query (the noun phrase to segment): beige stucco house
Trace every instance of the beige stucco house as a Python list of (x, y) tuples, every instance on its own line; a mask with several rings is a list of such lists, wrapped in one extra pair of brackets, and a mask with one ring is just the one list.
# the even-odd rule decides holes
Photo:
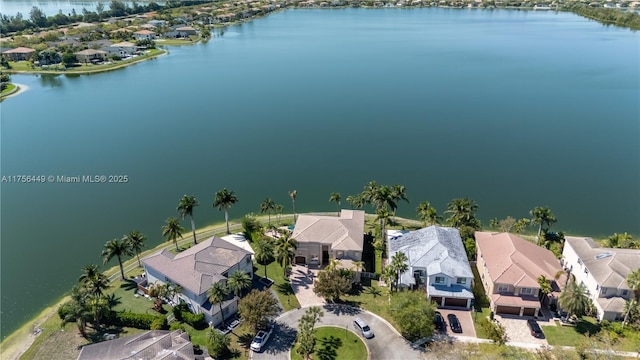
[(556, 301), (560, 291), (560, 286), (565, 284), (566, 275), (562, 274), (558, 281), (553, 278), (563, 269), (559, 261), (552, 252), (542, 247), (509, 233), (476, 232), (477, 261), (476, 265), (483, 285), (490, 302), (491, 310), (497, 314), (506, 314), (524, 316), (538, 316), (541, 305), (539, 297), (540, 288), (537, 279), (542, 275), (550, 280), (553, 292), (547, 297), (552, 302)]
[(292, 236), (299, 242), (295, 257), (295, 263), (321, 266), (329, 263), (330, 259), (335, 259), (347, 261), (361, 261), (364, 239), (364, 224), (365, 212), (361, 210), (342, 210), (339, 217), (331, 216), (308, 215), (304, 214), (299, 215), (294, 228)]

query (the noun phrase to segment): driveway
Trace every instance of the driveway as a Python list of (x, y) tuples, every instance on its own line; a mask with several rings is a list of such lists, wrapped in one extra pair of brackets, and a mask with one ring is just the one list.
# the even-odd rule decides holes
[[(527, 320), (531, 317), (524, 317), (522, 318), (513, 316), (495, 315), (495, 317), (504, 327), (510, 343), (523, 344), (528, 344), (528, 347), (535, 346), (544, 346), (548, 345), (546, 339), (540, 339), (533, 337), (530, 333), (529, 327), (527, 325)], [(555, 325), (554, 323), (547, 320), (536, 320), (540, 326)]]
[(310, 269), (305, 266), (299, 265), (294, 265), (291, 272), (290, 281), (292, 289), (299, 302), (301, 307), (305, 307), (317, 305), (320, 306), (326, 303), (323, 298), (316, 295), (313, 291), (313, 282), (317, 275), (319, 270), (315, 269)]
[[(447, 326), (446, 331), (447, 335), (454, 336), (476, 337), (475, 327), (474, 326), (472, 317), (474, 312), (470, 310), (457, 310), (441, 308), (436, 310), (442, 314)], [(447, 318), (448, 314), (454, 314), (458, 319), (461, 325), (462, 329), (462, 333), (455, 333), (451, 330), (449, 322)]]
[[(327, 304), (322, 306), (324, 315), (315, 326), (334, 326), (346, 329), (356, 334), (363, 340), (369, 352), (369, 358), (373, 360), (401, 360), (422, 359), (422, 353), (411, 348), (406, 340), (385, 320), (376, 315), (360, 309), (348, 306)], [(252, 353), (252, 359), (257, 360), (267, 359), (272, 360), (288, 360), (290, 350), (294, 344), (297, 331), (298, 321), (306, 309), (300, 308), (280, 315), (276, 320), (276, 327), (263, 353)], [(360, 317), (368, 323), (375, 335), (372, 339), (364, 339), (361, 334), (356, 331), (353, 325), (353, 321), (356, 317)]]

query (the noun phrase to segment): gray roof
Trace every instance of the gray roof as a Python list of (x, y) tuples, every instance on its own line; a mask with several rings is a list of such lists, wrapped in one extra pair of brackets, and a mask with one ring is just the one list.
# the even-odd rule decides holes
[(251, 253), (220, 238), (214, 236), (176, 255), (164, 249), (141, 260), (144, 264), (165, 275), (168, 279), (184, 288), (189, 290), (198, 295), (205, 292), (215, 283), (225, 279), (224, 273)]
[(631, 272), (640, 267), (640, 250), (631, 249), (605, 248), (601, 247), (590, 238), (565, 236), (565, 247), (568, 243), (576, 253), (590, 273), (601, 287), (625, 289), (630, 289), (625, 279)]
[(457, 229), (445, 227), (432, 226), (418, 230), (410, 232), (399, 237), (394, 240), (389, 242), (389, 259), (391, 259), (396, 252), (402, 252), (407, 256), (410, 269), (402, 275), (402, 282), (408, 284), (413, 284), (414, 279), (411, 267), (416, 267), (425, 268), (428, 276), (439, 274), (443, 274), (452, 277), (459, 278), (473, 278), (473, 274), (468, 261), (465, 249)]
[(156, 360), (167, 359), (193, 360), (195, 357), (192, 344), (189, 339), (189, 335), (181, 330), (177, 330), (172, 332), (165, 330), (152, 330), (139, 334), (122, 337), (117, 339), (84, 346), (80, 352), (77, 360), (120, 360), (129, 359), (133, 360), (142, 359)]
[(291, 237), (295, 238), (299, 243), (314, 242), (330, 245), (332, 250), (351, 251), (363, 251), (365, 212), (361, 210), (348, 210), (342, 209), (339, 217), (303, 214), (299, 215), (297, 220)]
[(430, 285), (427, 289), (427, 293), (432, 297), (436, 296), (439, 297), (457, 298), (470, 299), (474, 299), (473, 293), (468, 289), (459, 285), (454, 284), (449, 286), (437, 285)]

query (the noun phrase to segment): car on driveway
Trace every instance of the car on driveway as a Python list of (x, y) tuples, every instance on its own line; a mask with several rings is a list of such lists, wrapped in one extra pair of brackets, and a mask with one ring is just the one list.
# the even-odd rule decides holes
[(359, 330), (362, 334), (364, 337), (368, 339), (373, 337), (374, 335), (373, 331), (371, 329), (365, 321), (360, 318), (356, 318), (354, 322), (354, 324), (355, 328)]
[(435, 313), (434, 322), (435, 329), (439, 331), (446, 331), (446, 324), (442, 315), (440, 312), (436, 311)]
[(541, 328), (537, 322), (533, 319), (527, 319), (527, 324), (530, 330), (531, 335), (537, 338), (543, 339), (545, 337), (543, 332)]
[(262, 330), (258, 331), (251, 344), (250, 345), (251, 350), (257, 352), (259, 352), (263, 350), (270, 336), (273, 331), (273, 325), (272, 325), (266, 330)]
[(462, 328), (460, 323), (456, 315), (454, 314), (448, 314), (447, 317), (451, 330), (456, 333), (462, 333)]

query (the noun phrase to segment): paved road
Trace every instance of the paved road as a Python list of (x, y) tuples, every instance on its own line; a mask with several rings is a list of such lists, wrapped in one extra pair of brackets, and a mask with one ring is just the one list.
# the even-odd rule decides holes
[[(364, 339), (358, 332), (358, 336), (363, 340), (369, 351), (369, 358), (373, 360), (401, 360), (422, 359), (421, 352), (412, 349), (407, 341), (387, 322), (378, 316), (360, 309), (341, 305), (323, 305), (324, 315), (316, 326), (333, 326), (346, 328), (354, 333), (353, 319), (360, 317), (369, 324), (375, 335), (372, 339)], [(252, 353), (252, 360), (288, 360), (290, 350), (295, 340), (299, 318), (304, 314), (305, 308), (301, 308), (280, 315), (276, 320), (277, 325), (263, 353)]]

